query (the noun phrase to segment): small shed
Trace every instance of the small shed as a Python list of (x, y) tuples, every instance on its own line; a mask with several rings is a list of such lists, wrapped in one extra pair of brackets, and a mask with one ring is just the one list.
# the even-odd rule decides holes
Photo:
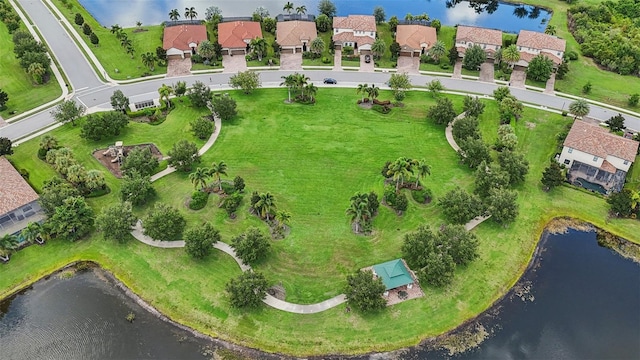
[(409, 290), (413, 287), (414, 280), (402, 259), (397, 259), (379, 264), (373, 266), (374, 274), (382, 279), (382, 281), (385, 286), (387, 291), (393, 289), (406, 285)]

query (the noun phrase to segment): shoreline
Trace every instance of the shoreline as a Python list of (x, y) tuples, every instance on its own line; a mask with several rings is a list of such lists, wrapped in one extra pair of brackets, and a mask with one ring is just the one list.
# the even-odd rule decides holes
[[(447, 331), (439, 335), (422, 339), (414, 345), (384, 352), (376, 352), (331, 354), (303, 356), (309, 359), (358, 359), (371, 356), (396, 356), (408, 351), (449, 351), (449, 356), (464, 352), (480, 345), (488, 336), (480, 321), (499, 314), (501, 302), (515, 295), (519, 289), (517, 285), (529, 275), (539, 263), (544, 246), (549, 234), (566, 232), (569, 228), (581, 231), (594, 231), (600, 236), (605, 236), (609, 241), (605, 243), (598, 241), (599, 246), (607, 247), (622, 256), (638, 263), (640, 259), (634, 256), (640, 256), (640, 245), (632, 241), (620, 237), (592, 224), (578, 219), (565, 217), (556, 217), (547, 222), (543, 229), (523, 270), (505, 292), (487, 306), (484, 310)], [(32, 281), (28, 281), (6, 293), (0, 299), (0, 303), (27, 291), (36, 282), (43, 280), (72, 268), (84, 269), (84, 267), (98, 269), (103, 277), (137, 304), (154, 316), (159, 319), (189, 333), (196, 338), (208, 340), (218, 347), (255, 358), (274, 359), (299, 359), (296, 355), (269, 352), (204, 333), (190, 326), (176, 321), (163, 313), (137, 294), (110, 269), (93, 260), (84, 260), (80, 259), (68, 263)], [(616, 249), (616, 244), (626, 250), (630, 247), (634, 249), (633, 255), (629, 256)]]

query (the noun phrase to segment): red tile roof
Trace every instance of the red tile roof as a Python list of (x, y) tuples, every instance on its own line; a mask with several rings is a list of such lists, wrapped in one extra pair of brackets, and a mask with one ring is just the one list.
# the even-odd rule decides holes
[(456, 37), (456, 42), (468, 42), (484, 44), (502, 46), (502, 32), (499, 30), (459, 25), (457, 28)]
[(421, 44), (427, 43), (427, 50), (437, 41), (436, 28), (420, 25), (398, 25), (396, 35), (396, 40), (401, 47), (406, 47), (415, 50), (421, 50), (422, 48)]
[(371, 44), (376, 40), (369, 36), (356, 36), (351, 32), (343, 32), (333, 36), (333, 41), (337, 43), (346, 42), (357, 42), (358, 46), (362, 45)]
[(564, 52), (566, 47), (566, 41), (555, 36), (549, 35), (544, 33), (525, 30), (521, 30), (517, 39), (516, 45), (529, 48), (541, 50), (548, 49), (548, 50)]
[(608, 155), (632, 162), (635, 160), (639, 144), (638, 142), (610, 133), (607, 129), (576, 119), (564, 142), (564, 146), (572, 148), (605, 159)]
[(38, 195), (23, 178), (5, 157), (0, 157), (0, 216), (17, 209), (38, 199)]
[(317, 34), (315, 22), (305, 21), (286, 21), (282, 22), (278, 22), (277, 25), (276, 37), (277, 43), (281, 46), (302, 46), (302, 40), (306, 40), (310, 44), (317, 36)]
[(185, 51), (190, 50), (189, 44), (194, 43), (198, 44), (207, 39), (206, 25), (178, 25), (174, 26), (165, 27), (163, 39), (163, 48), (166, 50), (173, 48)]
[(346, 17), (333, 17), (333, 29), (349, 29), (361, 31), (371, 32), (375, 32), (377, 28), (376, 27), (375, 17), (371, 15), (350, 15)]
[[(548, 52), (542, 51), (540, 53), (553, 61), (555, 65), (558, 65), (562, 63), (562, 59), (557, 56), (554, 54)], [(535, 54), (530, 53), (522, 51), (520, 53), (520, 59), (525, 61), (528, 63), (537, 55)]]
[(235, 21), (233, 22), (223, 22), (218, 24), (218, 43), (224, 48), (245, 48), (249, 41), (256, 38), (263, 38), (259, 22), (247, 21)]

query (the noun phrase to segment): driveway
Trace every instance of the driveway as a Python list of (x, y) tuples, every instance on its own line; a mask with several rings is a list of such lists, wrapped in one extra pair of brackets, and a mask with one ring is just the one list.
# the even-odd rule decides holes
[(420, 59), (419, 57), (399, 56), (397, 62), (397, 72), (400, 73), (415, 74), (419, 74)]
[(494, 66), (493, 61), (489, 60), (486, 60), (480, 67), (479, 79), (480, 81), (489, 82), (494, 82)]
[(461, 79), (462, 77), (461, 70), (462, 72), (462, 61), (463, 60), (459, 59), (455, 62), (454, 69), (452, 77), (454, 79)]
[(556, 74), (554, 71), (551, 75), (551, 76), (547, 82), (546, 81), (546, 86), (544, 92), (544, 93), (552, 95), (555, 95), (555, 82)]
[(365, 63), (365, 55), (360, 55), (360, 66), (359, 71), (362, 72), (375, 72), (374, 68), (375, 66), (374, 62), (373, 55), (370, 55), (371, 58), (369, 63)]
[(280, 53), (280, 70), (302, 70), (302, 53), (297, 53), (293, 54), (289, 53)]
[(223, 55), (223, 62), (222, 62), (224, 69), (223, 71), (229, 73), (229, 72), (234, 73), (247, 70), (246, 60), (244, 56), (240, 55), (231, 56), (227, 55)]
[(167, 73), (166, 77), (173, 77), (189, 75), (191, 74), (190, 70), (192, 65), (190, 58), (186, 58), (182, 59), (183, 58), (173, 59), (173, 58), (168, 60)]
[(519, 66), (514, 67), (514, 68), (510, 78), (509, 86), (521, 88), (525, 88), (525, 84), (526, 78), (525, 68), (520, 66)]
[(334, 63), (333, 70), (336, 71), (341, 71), (342, 69), (341, 60), (342, 56), (341, 54), (341, 50), (335, 50), (334, 59)]

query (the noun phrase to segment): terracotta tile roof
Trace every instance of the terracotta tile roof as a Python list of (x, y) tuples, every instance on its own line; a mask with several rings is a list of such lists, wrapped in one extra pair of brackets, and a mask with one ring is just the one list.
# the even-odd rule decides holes
[(234, 21), (232, 22), (223, 22), (218, 24), (218, 43), (224, 48), (245, 48), (249, 41), (256, 38), (262, 38), (260, 23), (251, 21)]
[(377, 30), (375, 21), (375, 17), (371, 15), (350, 15), (346, 17), (333, 17), (333, 29), (349, 29), (361, 31), (372, 32)]
[(28, 204), (38, 199), (38, 195), (23, 178), (5, 157), (0, 157), (0, 216)]
[(276, 40), (280, 46), (302, 46), (302, 40), (306, 40), (310, 44), (317, 36), (317, 34), (315, 22), (305, 21), (285, 21), (277, 23)]
[(517, 39), (516, 45), (541, 50), (546, 49), (554, 51), (559, 51), (564, 52), (566, 47), (566, 41), (555, 36), (549, 35), (544, 33), (525, 30), (521, 30)]
[(580, 120), (576, 120), (569, 132), (563, 145), (598, 157), (605, 158), (610, 155), (625, 160), (632, 162), (635, 160), (639, 144), (637, 141), (630, 140), (608, 132), (608, 130), (599, 126), (590, 124)]
[(601, 165), (600, 169), (611, 173), (615, 173), (617, 169), (616, 169), (614, 165), (609, 162), (605, 160), (604, 160), (602, 165)]
[(437, 41), (436, 28), (420, 25), (398, 25), (396, 35), (396, 40), (401, 47), (406, 47), (415, 50), (422, 50), (422, 44), (427, 44), (426, 48), (429, 49)]
[[(542, 51), (539, 53), (551, 59), (554, 63), (554, 64), (558, 65), (563, 62), (561, 58), (560, 58), (554, 54), (548, 52)], [(522, 51), (520, 53), (520, 60), (524, 60), (528, 63), (537, 55), (535, 54), (530, 53)]]
[(175, 26), (165, 27), (163, 39), (163, 48), (166, 50), (173, 48), (185, 51), (190, 49), (189, 44), (194, 43), (198, 44), (202, 41), (207, 40), (207, 33), (205, 25), (179, 25)]
[(484, 44), (502, 46), (502, 32), (499, 30), (459, 25), (457, 28), (456, 37), (456, 42), (468, 42)]
[(356, 36), (351, 32), (343, 32), (333, 36), (333, 41), (337, 43), (344, 42), (357, 42), (358, 46), (362, 45), (371, 44), (376, 40), (369, 36)]

